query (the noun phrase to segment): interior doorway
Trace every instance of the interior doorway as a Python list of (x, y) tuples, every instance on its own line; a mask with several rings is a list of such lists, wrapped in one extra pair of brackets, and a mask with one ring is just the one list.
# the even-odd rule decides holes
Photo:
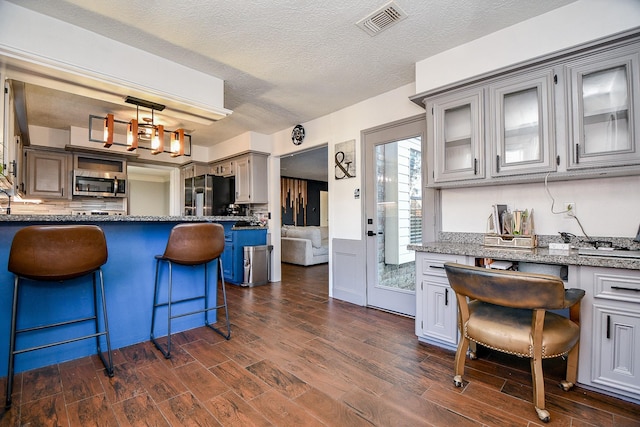
[[(282, 263), (287, 263), (303, 265), (307, 268), (324, 268), (328, 270), (329, 252), (328, 235), (329, 231), (328, 162), (328, 145), (280, 157), (280, 207), (281, 211), (279, 233)], [(305, 242), (305, 249), (299, 248), (301, 237), (310, 240), (313, 247), (309, 248)], [(328, 279), (326, 285), (328, 291), (329, 285)]]
[(328, 146), (324, 146), (281, 157), (280, 162), (282, 225), (309, 226), (320, 226), (323, 220), (328, 227)]

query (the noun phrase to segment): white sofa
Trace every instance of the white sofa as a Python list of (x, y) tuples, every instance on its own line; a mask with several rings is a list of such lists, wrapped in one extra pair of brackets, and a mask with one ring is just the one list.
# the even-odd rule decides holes
[(309, 226), (305, 227), (299, 226), (290, 226), (284, 225), (281, 229), (281, 260), (282, 262), (306, 266), (323, 263), (329, 262), (328, 227), (320, 226)]

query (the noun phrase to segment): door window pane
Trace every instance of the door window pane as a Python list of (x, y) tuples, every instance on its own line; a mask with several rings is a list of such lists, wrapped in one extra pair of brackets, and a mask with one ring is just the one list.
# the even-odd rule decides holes
[(468, 169), (472, 168), (472, 143), (471, 136), (472, 132), (471, 105), (467, 104), (456, 108), (448, 109), (444, 112), (444, 123), (445, 171), (451, 171)]
[(629, 130), (629, 99), (627, 66), (620, 66), (613, 68), (583, 75), (582, 80), (583, 114), (583, 130), (584, 140), (583, 155), (630, 150), (632, 146)]
[(421, 138), (417, 137), (378, 145), (375, 149), (376, 160), (377, 196), (376, 200), (377, 214), (377, 250), (378, 274), (377, 281), (378, 287), (393, 288), (408, 291), (415, 291), (415, 253), (407, 249), (407, 244), (421, 244), (422, 226), (421, 152)]
[(534, 161), (539, 161), (542, 157), (540, 129), (540, 103), (537, 87), (507, 94), (503, 98), (503, 138), (504, 144), (502, 156), (505, 164)]

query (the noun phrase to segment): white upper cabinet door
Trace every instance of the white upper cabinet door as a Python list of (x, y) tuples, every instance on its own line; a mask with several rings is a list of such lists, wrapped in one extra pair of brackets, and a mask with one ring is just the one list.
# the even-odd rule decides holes
[(554, 75), (552, 70), (542, 70), (499, 81), (490, 85), (490, 114), (491, 134), (490, 141), (492, 157), (492, 176), (496, 176), (556, 171), (556, 150), (554, 134), (554, 116), (553, 99)]
[(640, 163), (640, 151), (635, 133), (635, 125), (640, 122), (639, 94), (640, 80), (638, 44), (632, 49), (626, 47), (592, 56), (567, 64), (565, 68), (568, 83), (570, 111), (568, 115), (571, 119), (569, 149), (570, 169), (591, 167), (632, 165)]
[(431, 111), (429, 147), (433, 149), (433, 154), (435, 161), (434, 174), (432, 178), (434, 182), (441, 182), (484, 178), (484, 158), (483, 89), (479, 88), (472, 90), (435, 98), (428, 102), (427, 109)]

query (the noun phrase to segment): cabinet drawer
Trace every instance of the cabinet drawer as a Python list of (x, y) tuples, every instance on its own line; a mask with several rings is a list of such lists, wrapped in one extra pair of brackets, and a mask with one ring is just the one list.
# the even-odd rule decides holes
[(439, 254), (429, 253), (422, 256), (421, 267), (420, 274), (430, 276), (437, 276), (446, 277), (446, 273), (444, 269), (444, 264), (448, 262), (452, 262), (464, 264), (466, 263), (466, 257), (446, 254)]
[(615, 270), (600, 270), (593, 272), (594, 293), (594, 297), (598, 298), (636, 303), (640, 303), (640, 272), (625, 270), (622, 275)]

